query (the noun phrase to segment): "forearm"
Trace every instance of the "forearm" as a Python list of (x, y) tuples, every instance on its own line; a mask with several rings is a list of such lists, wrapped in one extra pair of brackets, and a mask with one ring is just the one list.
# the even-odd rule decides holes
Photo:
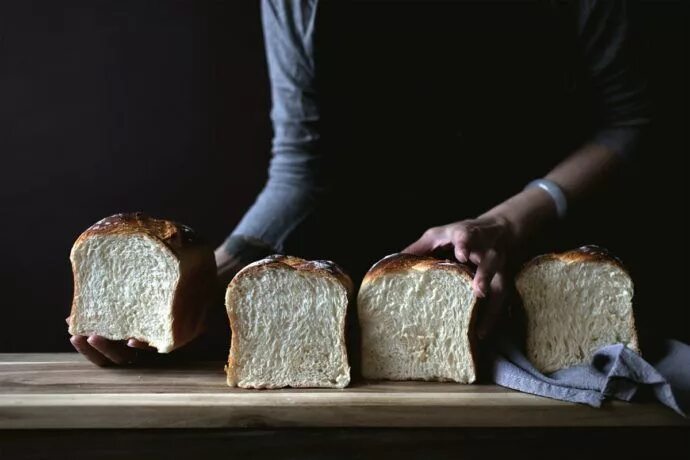
[[(564, 193), (570, 206), (574, 205), (583, 198), (591, 193), (607, 180), (620, 164), (622, 160), (618, 154), (608, 147), (594, 143), (590, 143), (583, 146), (574, 152), (549, 172), (545, 177), (560, 186)], [(526, 240), (549, 222), (557, 218), (555, 203), (547, 192), (538, 188), (529, 188), (518, 193), (487, 212), (481, 217), (497, 217), (505, 220), (510, 226), (515, 237), (519, 241)]]
[[(591, 115), (598, 120), (599, 128), (588, 143), (578, 148), (544, 177), (560, 186), (571, 208), (609, 179), (611, 175), (626, 158), (630, 158), (638, 147), (645, 127), (650, 122), (644, 95), (645, 80), (630, 58), (634, 50), (629, 41), (628, 3), (621, 1), (592, 1), (578, 3), (575, 8), (578, 39), (582, 53), (582, 62), (585, 66), (598, 100), (598, 112)], [(555, 202), (546, 191), (536, 188), (530, 188), (517, 194), (489, 211), (485, 215), (502, 218), (512, 227), (512, 232), (519, 241), (534, 234), (548, 222), (557, 218)]]
[(255, 202), (245, 215), (227, 240), (215, 251), (220, 272), (231, 273), (245, 264), (271, 253), (282, 251), (284, 242), (290, 234), (314, 209), (324, 191), (324, 159), (320, 147), (320, 115), (315, 83), (314, 40), (317, 1), (285, 2), (278, 0), (263, 0), (261, 9), (272, 101), (271, 117), (274, 133), (268, 181)]

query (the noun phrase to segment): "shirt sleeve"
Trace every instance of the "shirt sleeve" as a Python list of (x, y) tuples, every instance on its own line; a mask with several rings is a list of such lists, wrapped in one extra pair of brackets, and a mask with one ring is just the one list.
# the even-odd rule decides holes
[(273, 128), (272, 154), (267, 182), (254, 203), (226, 241), (225, 248), (232, 253), (247, 242), (258, 242), (274, 251), (282, 251), (284, 241), (297, 226), (311, 214), (325, 190), (322, 173), (324, 161), (319, 147), (320, 139), (320, 115), (317, 95), (314, 53), (315, 26), (318, 0), (262, 0), (261, 11), (271, 92), (272, 106), (270, 114)]
[(598, 104), (597, 129), (591, 141), (603, 145), (626, 158), (633, 154), (638, 146), (645, 127), (650, 121), (645, 91), (647, 84), (636, 65), (633, 46), (630, 35), (630, 14), (627, 3), (623, 0), (580, 0), (577, 12), (577, 28), (578, 38), (589, 76), (592, 82)]

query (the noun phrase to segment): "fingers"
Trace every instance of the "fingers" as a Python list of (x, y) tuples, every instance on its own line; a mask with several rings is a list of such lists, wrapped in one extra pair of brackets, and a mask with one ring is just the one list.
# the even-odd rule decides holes
[(420, 238), (402, 251), (404, 253), (419, 255), (425, 255), (430, 253), (439, 247), (448, 243), (448, 239), (442, 230), (437, 228), (431, 228), (424, 233)]
[(419, 255), (426, 255), (442, 247), (452, 246), (455, 258), (462, 263), (466, 263), (470, 262), (476, 265), (480, 265), (485, 257), (486, 250), (494, 244), (492, 235), (485, 235), (482, 229), (468, 223), (463, 222), (442, 227), (432, 228), (428, 230), (416, 241), (401, 252)]
[(458, 261), (462, 263), (467, 263), (470, 259), (473, 250), (477, 249), (477, 239), (478, 234), (473, 226), (461, 225), (452, 230), (451, 241), (455, 249), (455, 255)]
[(454, 254), (457, 260), (462, 263), (467, 263), (469, 259), (469, 253), (468, 253), (466, 248), (462, 246), (456, 244), (455, 246), (454, 244)]
[(503, 308), (506, 297), (506, 290), (505, 288), (506, 278), (504, 274), (499, 272), (493, 278), (490, 285), (489, 294), (484, 300), (481, 313), (480, 323), (477, 329), (477, 336), (481, 339), (486, 338), (493, 330), (500, 318), (503, 311)]
[(143, 350), (153, 351), (155, 348), (150, 346), (147, 342), (140, 341), (135, 339), (129, 339), (127, 342), (127, 347)]
[(455, 227), (452, 231), (451, 237), (451, 241), (455, 249), (455, 255), (458, 261), (462, 263), (466, 263), (470, 262), (478, 266), (481, 264), (487, 250), (495, 245), (495, 239), (493, 234), (487, 233), (485, 229), (479, 228), (471, 224), (464, 224)]
[(429, 229), (416, 241), (402, 252), (420, 255), (428, 254), (440, 248), (452, 248), (455, 258), (462, 263), (470, 262), (477, 267), (473, 282), (473, 290), (476, 296), (482, 299), (482, 314), (478, 328), (478, 335), (483, 338), (491, 331), (500, 317), (505, 299), (506, 276), (504, 272), (506, 264), (506, 258), (514, 243), (507, 220), (498, 216), (485, 216)]
[(494, 249), (488, 249), (480, 258), (473, 282), (473, 288), (477, 297), (485, 297), (488, 293), (490, 285), (496, 273), (503, 268), (504, 260), (503, 253), (499, 253)]
[(115, 364), (126, 364), (132, 362), (136, 356), (136, 352), (134, 349), (127, 347), (125, 343), (123, 342), (112, 341), (97, 335), (93, 335), (88, 337), (87, 341), (89, 345)]
[(87, 337), (83, 336), (73, 336), (69, 339), (75, 349), (93, 363), (99, 366), (106, 366), (113, 363), (111, 361), (98, 351), (91, 346), (88, 342)]
[(76, 350), (83, 355), (90, 361), (99, 366), (106, 366), (114, 364), (127, 364), (133, 362), (137, 355), (136, 350), (155, 350), (155, 348), (148, 345), (148, 343), (134, 339), (130, 339), (126, 342), (117, 341), (113, 341), (97, 335), (90, 336), (71, 336), (70, 341)]

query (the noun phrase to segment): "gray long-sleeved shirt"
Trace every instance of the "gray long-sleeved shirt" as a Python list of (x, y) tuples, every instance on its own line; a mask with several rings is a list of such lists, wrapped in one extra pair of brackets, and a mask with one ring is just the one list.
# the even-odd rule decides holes
[[(315, 40), (318, 0), (262, 0), (262, 21), (265, 40), (272, 99), (271, 117), (274, 133), (268, 181), (256, 201), (226, 241), (226, 250), (247, 262), (270, 252), (282, 251), (285, 240), (298, 225), (313, 212), (326, 187), (322, 173), (325, 152), (320, 151), (320, 129), (321, 117), (316, 82)], [(643, 95), (644, 83), (631, 69), (624, 53), (628, 32), (628, 12), (625, 0), (608, 1), (584, 0), (577, 3), (574, 9), (577, 38), (588, 72), (588, 76), (599, 97), (599, 124), (591, 142), (602, 144), (623, 156), (628, 156), (637, 147), (642, 129), (648, 122)]]

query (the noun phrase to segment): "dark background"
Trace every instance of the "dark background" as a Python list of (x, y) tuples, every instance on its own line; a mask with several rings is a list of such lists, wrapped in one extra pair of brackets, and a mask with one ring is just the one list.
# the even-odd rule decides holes
[[(187, 223), (216, 245), (230, 232), (263, 185), (270, 148), (269, 97), (258, 4), (254, 1), (4, 0), (0, 4), (0, 184), (3, 252), (0, 352), (56, 351), (69, 349), (64, 321), (73, 295), (68, 253), (78, 234), (100, 218), (117, 212), (138, 210)], [(548, 106), (516, 100), (506, 110), (500, 107), (502, 80), (498, 76), (509, 75), (513, 83), (550, 87), (554, 79), (535, 80), (519, 71), (541, 61), (538, 55), (510, 54), (510, 34), (530, 29), (529, 49), (553, 53), (552, 43), (528, 17), (532, 2), (461, 6), (450, 3), (362, 2), (328, 15), (322, 38), (331, 44), (323, 58), (322, 84), (330, 102), (324, 110), (332, 119), (327, 145), (343, 161), (336, 182), (349, 192), (337, 197), (329, 217), (296, 236), (291, 251), (340, 261), (357, 279), (373, 261), (410, 243), (425, 228), (470, 216), (516, 191), (525, 180), (544, 174), (560, 155), (527, 139), (536, 132), (550, 139), (586, 126), (580, 112), (556, 99)], [(624, 260), (635, 278), (637, 312), (648, 329), (660, 335), (689, 339), (688, 258), (688, 16), (683, 2), (641, 2), (636, 9), (639, 45), (634, 56), (647, 68), (654, 121), (644, 149), (612, 186), (574, 214), (562, 238), (542, 240), (542, 249), (559, 250), (590, 241), (606, 246)], [(509, 49), (511, 69), (494, 68), (495, 59), (467, 64), (498, 49)], [(511, 128), (492, 131), (475, 130), (473, 122), (490, 117)], [(473, 88), (487, 71), (496, 90), (484, 96)], [(525, 129), (520, 113), (544, 114), (535, 129)], [(474, 166), (464, 163), (456, 148), (484, 159)], [(500, 162), (491, 152), (508, 148)], [(484, 19), (475, 21), (462, 8)]]

